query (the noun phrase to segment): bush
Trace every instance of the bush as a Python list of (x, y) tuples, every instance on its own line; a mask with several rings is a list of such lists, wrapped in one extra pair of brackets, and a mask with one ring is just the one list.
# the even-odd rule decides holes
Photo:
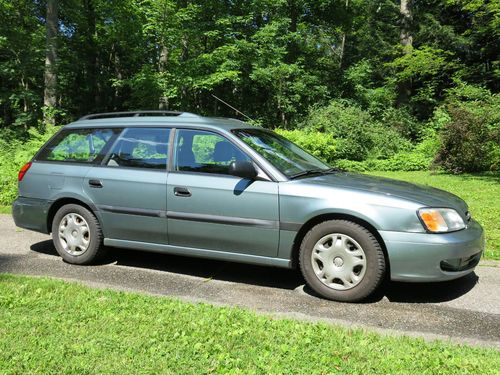
[(455, 86), (447, 91), (446, 103), (436, 109), (432, 119), (429, 124), (431, 128), (439, 132), (440, 138), (440, 146), (434, 161), (434, 167), (440, 167), (449, 172), (457, 173), (490, 170), (498, 170), (500, 162), (500, 111), (500, 95), (491, 93), (488, 89), (456, 80)]
[(343, 170), (355, 172), (364, 172), (369, 170), (367, 164), (366, 166), (366, 162), (355, 161), (343, 159), (340, 159), (333, 162), (332, 166)]
[(404, 108), (400, 108), (388, 107), (382, 113), (380, 117), (381, 121), (384, 125), (384, 126), (394, 130), (404, 139), (410, 139), (414, 141), (421, 138), (422, 134), (422, 127), (423, 123), (420, 122), (414, 117)]
[(490, 156), (491, 160), (491, 164), (490, 169), (492, 171), (500, 171), (500, 147), (497, 143), (497, 145), (495, 145), (492, 151)]
[[(289, 130), (277, 129), (276, 132), (295, 143), (317, 157), (333, 166), (350, 171), (367, 171), (371, 170), (390, 171), (406, 171), (427, 170), (435, 154), (438, 144), (438, 140), (436, 135), (430, 135), (414, 148), (407, 140), (405, 148), (400, 151), (395, 151), (384, 159), (371, 158), (363, 161), (357, 161), (346, 159), (340, 159), (336, 158), (336, 154), (335, 141), (331, 135), (320, 132), (311, 132), (300, 130)], [(390, 148), (392, 137), (388, 136), (386, 140), (386, 155)], [(375, 155), (375, 150), (371, 152)]]
[(394, 129), (386, 128), (381, 124), (373, 123), (370, 134), (372, 145), (365, 160), (355, 160), (339, 157), (338, 146), (340, 141), (330, 134), (318, 131), (276, 129), (276, 132), (300, 146), (317, 157), (333, 166), (350, 171), (367, 171), (371, 170), (390, 171), (415, 171), (428, 169), (439, 147), (439, 139), (436, 132), (431, 128), (421, 133), (422, 141), (414, 147), (411, 142), (404, 138)]
[(413, 171), (428, 170), (430, 165), (432, 161), (432, 158), (427, 157), (423, 154), (416, 151), (406, 152), (399, 153), (388, 159), (384, 160), (369, 160), (365, 161), (367, 170), (386, 171)]
[(372, 127), (371, 137), (372, 139), (372, 147), (368, 154), (367, 159), (388, 159), (402, 152), (409, 152), (413, 147), (410, 141), (401, 136), (395, 129), (389, 128), (378, 123), (374, 123)]
[(471, 110), (464, 106), (455, 106), (449, 105), (446, 110), (450, 117), (450, 121), (444, 126), (440, 133), (441, 139), (441, 145), (434, 161), (435, 165), (441, 167), (445, 170), (453, 173), (476, 172), (490, 169), (494, 163), (491, 157), (495, 157), (495, 147), (498, 147), (498, 130), (489, 123), (488, 115), (477, 110)]
[(333, 159), (343, 159), (357, 161), (361, 161), (368, 158), (379, 159), (388, 158), (402, 151), (408, 150), (411, 146), (410, 142), (400, 135), (397, 130), (375, 121), (369, 113), (354, 105), (346, 101), (337, 100), (331, 102), (327, 107), (320, 107), (312, 109), (307, 118), (302, 125), (304, 130), (329, 134), (329, 137), (335, 141), (335, 151)]
[(310, 132), (298, 130), (293, 130), (275, 129), (276, 132), (299, 146), (318, 158), (330, 164), (335, 158), (335, 142), (332, 136), (324, 133), (310, 131)]
[(413, 171), (428, 170), (432, 159), (419, 152), (414, 151), (410, 152), (401, 152), (388, 159), (383, 160), (371, 159), (364, 161), (352, 161), (343, 159), (334, 161), (332, 164), (336, 167), (350, 171), (364, 172), (365, 171)]
[(54, 127), (49, 127), (43, 131), (38, 131), (34, 128), (30, 129), (28, 134), (24, 139), (17, 139), (18, 136), (4, 129), (0, 135), (0, 205), (10, 205), (17, 196), (17, 175), (19, 170), (25, 163), (29, 161), (50, 136), (58, 129)]
[(373, 146), (373, 141), (369, 131), (373, 122), (370, 115), (358, 107), (350, 104), (347, 101), (332, 101), (328, 106), (315, 108), (311, 110), (303, 125), (305, 130), (326, 133), (330, 134), (336, 141), (335, 158), (353, 160), (364, 160)]

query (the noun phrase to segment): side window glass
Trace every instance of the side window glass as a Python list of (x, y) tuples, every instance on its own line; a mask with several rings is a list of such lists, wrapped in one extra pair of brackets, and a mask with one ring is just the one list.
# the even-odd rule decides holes
[(107, 163), (108, 166), (119, 167), (129, 167), (155, 169), (165, 170), (167, 166), (168, 150), (168, 145), (170, 130), (161, 128), (130, 128), (124, 131), (114, 146), (110, 157)]
[(224, 174), (228, 174), (229, 166), (232, 161), (250, 161), (251, 159), (225, 138), (217, 134), (206, 131), (194, 130), (178, 130), (176, 138), (176, 156), (174, 169), (178, 171), (191, 171), (207, 173)]
[(103, 158), (105, 151), (105, 146), (111, 143), (113, 136), (120, 131), (113, 129), (68, 129), (61, 132), (42, 150), (36, 159), (44, 161), (61, 161), (72, 162), (93, 163)]

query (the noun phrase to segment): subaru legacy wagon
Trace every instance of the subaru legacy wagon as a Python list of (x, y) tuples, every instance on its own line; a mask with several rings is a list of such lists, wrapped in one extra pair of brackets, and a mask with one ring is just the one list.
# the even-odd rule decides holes
[(341, 301), (359, 301), (373, 293), (386, 280), (428, 282), (456, 279), (472, 272), (478, 263), (484, 248), (483, 229), (471, 216), (464, 200), (445, 191), (413, 184), (334, 169), (272, 131), (232, 119), (208, 118), (188, 113), (141, 111), (89, 115), (60, 129), (19, 172), (19, 195), (12, 208), (16, 226), (45, 233), (51, 233), (56, 250), (65, 261), (74, 264), (89, 264), (102, 255), (107, 246), (288, 268), (298, 267), (309, 287), (324, 298)]

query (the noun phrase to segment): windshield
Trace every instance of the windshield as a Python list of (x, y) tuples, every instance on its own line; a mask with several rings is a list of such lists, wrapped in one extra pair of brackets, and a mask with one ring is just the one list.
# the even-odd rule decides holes
[(308, 171), (321, 171), (331, 169), (328, 165), (317, 159), (291, 142), (275, 133), (262, 129), (234, 129), (233, 133), (267, 160), (282, 173), (288, 177), (293, 177), (298, 174)]

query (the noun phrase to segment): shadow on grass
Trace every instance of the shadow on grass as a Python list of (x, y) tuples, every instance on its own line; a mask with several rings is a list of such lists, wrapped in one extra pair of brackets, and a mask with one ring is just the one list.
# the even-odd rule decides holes
[(486, 182), (500, 183), (500, 172), (483, 172), (471, 173), (457, 174), (449, 173), (441, 171), (430, 171), (431, 175), (436, 176), (445, 176), (456, 177), (465, 180), (478, 180)]
[[(304, 280), (298, 270), (293, 270), (236, 263), (166, 254), (152, 253), (114, 248), (109, 248), (108, 255), (100, 262), (93, 266), (117, 265), (132, 268), (148, 269), (170, 273), (186, 275), (209, 279), (276, 288), (294, 290), (304, 285)], [(479, 278), (474, 272), (462, 278), (452, 281), (437, 283), (403, 283), (386, 281), (379, 291), (363, 302), (368, 304), (380, 302), (385, 296), (390, 302), (409, 303), (433, 303), (453, 300), (469, 292), (477, 283)], [(48, 255), (58, 256), (52, 242), (48, 240), (32, 244), (31, 251)], [(305, 294), (315, 297), (320, 297), (306, 285), (302, 289)]]

